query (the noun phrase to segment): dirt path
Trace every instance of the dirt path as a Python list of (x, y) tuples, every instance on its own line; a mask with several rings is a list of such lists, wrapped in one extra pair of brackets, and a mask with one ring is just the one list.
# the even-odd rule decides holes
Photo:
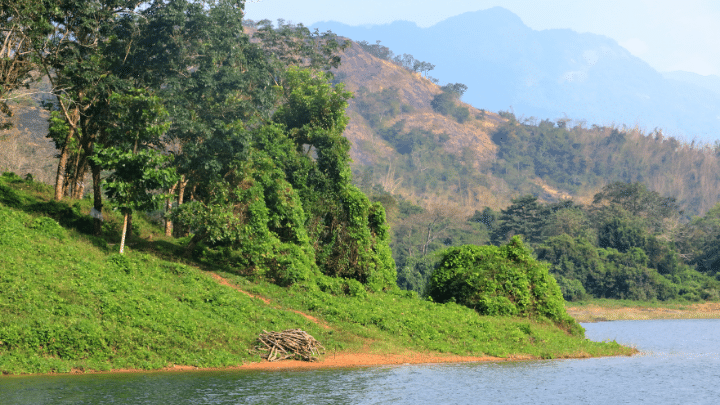
[[(236, 285), (231, 283), (230, 281), (217, 274), (211, 272), (207, 272), (210, 276), (221, 284), (232, 288), (236, 290), (253, 298), (259, 299), (263, 301), (266, 305), (272, 305), (272, 302), (267, 298), (255, 295), (243, 290)], [(310, 315), (297, 310), (287, 308), (283, 308), (276, 306), (272, 306), (275, 308), (290, 311), (300, 315), (324, 328), (324, 329), (329, 330), (332, 328), (324, 322)]]
[(720, 303), (701, 303), (697, 304), (690, 304), (673, 308), (633, 307), (604, 307), (596, 305), (592, 305), (573, 307), (566, 307), (567, 313), (579, 322), (594, 322), (620, 320), (675, 319), (699, 319), (720, 318)]

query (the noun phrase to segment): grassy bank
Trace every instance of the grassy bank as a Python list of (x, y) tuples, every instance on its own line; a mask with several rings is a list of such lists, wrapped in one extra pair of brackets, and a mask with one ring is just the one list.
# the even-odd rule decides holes
[[(253, 281), (210, 263), (181, 262), (176, 254), (180, 247), (176, 241), (157, 236), (161, 232), (139, 216), (135, 221), (140, 237), (131, 240), (127, 255), (116, 254), (117, 218), (106, 212), (106, 239), (88, 236), (90, 201), (50, 202), (48, 187), (6, 176), (0, 179), (0, 352), (0, 374), (67, 372), (74, 370), (157, 369), (174, 365), (202, 367), (227, 367), (262, 360), (254, 348), (258, 334), (265, 330), (303, 329), (320, 341), (331, 353), (361, 352), (386, 354), (412, 352), (483, 356), (549, 358), (629, 354), (632, 350), (611, 342), (593, 342), (567, 333), (548, 322), (516, 318), (479, 316), (475, 311), (455, 304), (438, 305), (404, 292), (374, 293), (355, 292), (355, 296), (330, 294), (311, 284), (283, 288), (264, 282)], [(228, 284), (221, 284), (212, 274), (222, 276)], [(298, 312), (317, 318), (317, 323)], [(266, 299), (254, 298), (238, 289)]]

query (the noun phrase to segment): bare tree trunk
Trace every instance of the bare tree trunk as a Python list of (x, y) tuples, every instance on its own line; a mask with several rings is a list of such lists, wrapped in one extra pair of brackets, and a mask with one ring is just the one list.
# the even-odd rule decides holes
[(119, 253), (124, 255), (124, 249), (126, 237), (126, 231), (128, 227), (128, 220), (129, 214), (125, 212), (121, 239), (120, 249)]
[[(64, 102), (60, 99), (58, 99), (60, 105), (68, 123), (69, 127), (68, 133), (64, 141), (58, 164), (55, 187), (55, 200), (60, 201), (64, 197), (65, 191), (66, 173), (65, 173), (70, 153), (69, 145), (72, 139), (77, 133), (77, 126), (80, 116), (80, 111), (75, 107), (72, 111), (68, 111)], [(48, 77), (50, 78), (49, 72)]]
[(69, 149), (68, 144), (72, 138), (75, 129), (71, 126), (62, 149), (59, 160), (58, 165), (55, 186), (55, 194), (54, 198), (58, 201), (62, 200), (65, 192), (65, 172), (69, 156)]
[(132, 227), (133, 215), (131, 211), (127, 216), (128, 217), (127, 222), (128, 222), (128, 226), (126, 232), (126, 238), (130, 238), (132, 234)]
[(179, 185), (179, 182), (170, 188), (169, 193), (172, 196), (166, 200), (165, 215), (166, 215), (165, 222), (165, 236), (171, 236), (173, 229), (173, 224), (171, 219), (166, 217), (168, 214), (172, 207), (172, 203), (175, 198), (175, 192)]
[[(95, 164), (91, 164), (92, 177), (93, 181), (94, 208), (99, 212), (102, 212), (102, 206), (103, 208), (102, 200), (101, 177), (101, 172), (99, 166)], [(99, 237), (102, 233), (102, 220), (99, 218), (94, 218), (94, 234)]]
[(71, 192), (71, 197), (77, 199), (82, 198), (82, 194), (84, 190), (84, 180), (86, 176), (87, 168), (88, 165), (87, 162), (86, 154), (82, 154), (77, 161), (76, 171), (71, 183), (73, 186)]
[[(179, 187), (178, 194), (178, 206), (183, 204), (184, 198), (185, 189), (187, 185), (187, 181), (184, 175), (182, 175), (179, 184), (178, 189)], [(178, 238), (183, 236), (184, 231), (183, 228), (183, 224), (173, 224), (175, 225), (173, 229), (174, 237)]]

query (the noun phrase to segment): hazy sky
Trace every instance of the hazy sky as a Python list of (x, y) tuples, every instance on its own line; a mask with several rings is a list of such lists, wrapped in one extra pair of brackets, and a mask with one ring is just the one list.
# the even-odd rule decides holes
[(682, 70), (705, 75), (720, 75), (720, 0), (597, 0), (592, 1), (566, 0), (531, 1), (525, 0), (451, 0), (447, 1), (413, 0), (365, 0), (361, 1), (329, 0), (248, 0), (246, 4), (246, 17), (254, 20), (269, 19), (274, 21), (280, 18), (309, 26), (317, 22), (333, 20), (352, 25), (383, 24), (398, 20), (412, 21), (423, 27), (427, 27), (445, 19), (465, 12), (481, 10), (497, 6), (503, 7), (518, 15), (528, 27), (538, 30), (557, 28), (568, 28), (581, 33), (586, 32), (604, 35), (613, 39), (660, 72)]

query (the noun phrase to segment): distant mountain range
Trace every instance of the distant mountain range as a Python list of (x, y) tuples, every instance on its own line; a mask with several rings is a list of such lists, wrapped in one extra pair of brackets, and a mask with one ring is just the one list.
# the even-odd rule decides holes
[(658, 128), (668, 135), (711, 143), (720, 137), (720, 77), (681, 72), (660, 73), (622, 47), (615, 41), (604, 36), (563, 29), (536, 31), (526, 26), (517, 15), (503, 8), (497, 7), (486, 10), (465, 13), (445, 20), (429, 28), (421, 28), (412, 22), (398, 21), (386, 25), (351, 26), (336, 22), (320, 22), (311, 27), (331, 31), (355, 41), (365, 40), (373, 44), (377, 40), (397, 54), (409, 53), (417, 59), (436, 64), (435, 69), (429, 73), (443, 82), (465, 83), (469, 88), (463, 97), (464, 101), (478, 108), (494, 111), (512, 110), (518, 117), (545, 119), (569, 118), (577, 122), (584, 120), (586, 124), (638, 126), (648, 132)]

